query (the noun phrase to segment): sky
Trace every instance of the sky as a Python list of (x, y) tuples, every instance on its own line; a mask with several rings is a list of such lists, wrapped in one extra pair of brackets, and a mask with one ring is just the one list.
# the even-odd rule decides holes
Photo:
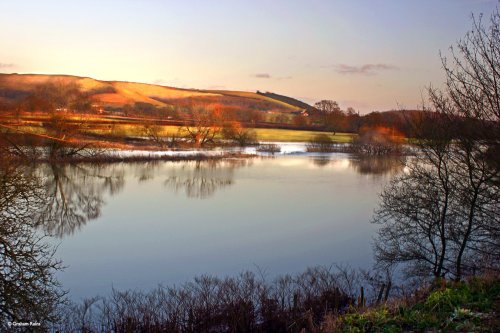
[(136, 81), (185, 88), (269, 91), (290, 96), (311, 103), (324, 99), (337, 100), (342, 108), (350, 106), (363, 113), (372, 111), (419, 107), (427, 87), (431, 84), (439, 86), (444, 80), (439, 53), (447, 54), (450, 46), (456, 43), (472, 26), (471, 15), (483, 14), (487, 17), (500, 6), (500, 0), (212, 0), (119, 0), (56, 1), (52, 0), (0, 0), (0, 73), (68, 74), (107, 80)]

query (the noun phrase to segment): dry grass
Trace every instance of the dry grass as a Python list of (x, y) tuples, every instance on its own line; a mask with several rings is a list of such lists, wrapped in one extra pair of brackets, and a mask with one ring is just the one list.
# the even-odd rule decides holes
[[(38, 85), (47, 83), (68, 84), (77, 84), (83, 92), (89, 92), (102, 90), (104, 92), (95, 94), (93, 97), (96, 102), (100, 102), (106, 105), (121, 106), (138, 102), (149, 103), (156, 106), (162, 107), (167, 106), (169, 100), (181, 100), (190, 98), (231, 97), (235, 99), (242, 98), (258, 101), (269, 102), (275, 104), (277, 108), (283, 108), (293, 112), (299, 108), (278, 100), (252, 92), (237, 91), (211, 90), (183, 89), (152, 84), (117, 81), (102, 81), (90, 78), (65, 75), (43, 75), (25, 74), (21, 75), (13, 74), (0, 75), (0, 87), (14, 90), (25, 91), (34, 91)], [(116, 93), (106, 92), (106, 88), (112, 91), (114, 89)]]
[(114, 93), (106, 93), (102, 94), (98, 94), (93, 96), (94, 101), (98, 101), (107, 105), (116, 105), (118, 106), (126, 104), (133, 104), (134, 100), (120, 94)]
[(111, 82), (112, 86), (116, 89), (117, 93), (135, 102), (144, 102), (159, 106), (165, 106), (168, 105), (153, 98), (158, 98), (163, 100), (196, 97), (217, 96), (217, 94), (201, 92), (194, 90), (184, 90), (156, 85), (128, 82)]
[(272, 98), (252, 92), (238, 91), (215, 90), (213, 90), (209, 92), (211, 92), (227, 96), (234, 96), (248, 98), (256, 99), (274, 103), (292, 110), (293, 111), (300, 110), (300, 108)]
[(78, 84), (83, 91), (90, 91), (92, 90), (105, 88), (110, 86), (108, 83), (90, 78), (78, 78), (80, 79), (76, 80)]

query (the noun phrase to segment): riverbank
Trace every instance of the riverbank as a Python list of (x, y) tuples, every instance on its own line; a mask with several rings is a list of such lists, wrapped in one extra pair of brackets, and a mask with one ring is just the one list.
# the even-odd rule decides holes
[(11, 156), (12, 160), (17, 160), (21, 162), (54, 163), (60, 163), (64, 164), (69, 163), (91, 163), (98, 164), (127, 162), (125, 163), (164, 161), (168, 162), (185, 161), (218, 161), (228, 159), (241, 159), (258, 157), (254, 154), (235, 152), (217, 152), (203, 153), (195, 151), (191, 153), (187, 152), (180, 152), (175, 155), (160, 151), (121, 151), (119, 150), (102, 153), (96, 152), (97, 153), (79, 155), (61, 156), (54, 158), (46, 155), (32, 156)]
[(500, 280), (498, 276), (479, 277), (472, 278), (464, 282), (448, 282), (442, 281), (441, 285), (421, 290), (410, 297), (397, 298), (387, 303), (353, 311), (336, 318), (332, 316), (327, 316), (323, 324), (326, 328), (321, 332), (473, 332), (500, 332)]
[(410, 296), (391, 299), (383, 303), (365, 307), (363, 298), (349, 293), (344, 287), (353, 282), (348, 280), (353, 272), (341, 269), (337, 271), (315, 266), (298, 275), (281, 277), (272, 282), (266, 282), (250, 271), (236, 277), (223, 279), (211, 276), (201, 276), (179, 287), (159, 287), (148, 292), (113, 290), (111, 295), (106, 297), (94, 297), (86, 300), (85, 307), (75, 303), (63, 311), (61, 324), (55, 326), (60, 332), (71, 332), (76, 330), (95, 331), (103, 330), (122, 332), (130, 331), (221, 332), (357, 333), (380, 332), (500, 332), (499, 305), (500, 279), (496, 276), (475, 277), (463, 282), (441, 282), (429, 288), (422, 288)]
[[(234, 157), (235, 154), (250, 157), (258, 153), (293, 153), (306, 151), (306, 143), (317, 134), (322, 132), (280, 129), (250, 129), (255, 133), (256, 141), (244, 146), (240, 146), (235, 142), (216, 136), (212, 141), (202, 145), (195, 145), (187, 138), (180, 135), (181, 127), (177, 126), (159, 126), (157, 136), (152, 137), (144, 136), (144, 127), (137, 124), (116, 125), (109, 129), (103, 129), (93, 126), (83, 128), (73, 135), (52, 136), (42, 124), (29, 123), (31, 124), (0, 125), (0, 150), (18, 158), (33, 161), (84, 162), (82, 161), (115, 162), (157, 160), (171, 161), (188, 160), (196, 160)], [(355, 134), (343, 133), (323, 133), (337, 146), (348, 145)], [(271, 150), (266, 148), (272, 144), (281, 148)]]

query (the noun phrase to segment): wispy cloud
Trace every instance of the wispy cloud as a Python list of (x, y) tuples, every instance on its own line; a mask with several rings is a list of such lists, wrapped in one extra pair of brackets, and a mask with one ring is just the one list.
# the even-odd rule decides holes
[(15, 67), (15, 64), (11, 63), (4, 63), (0, 62), (0, 69), (4, 69), (11, 68)]
[(341, 74), (345, 74), (366, 75), (364, 76), (375, 75), (379, 73), (379, 72), (392, 70), (396, 70), (400, 69), (396, 66), (388, 64), (364, 64), (360, 66), (356, 66), (343, 64), (339, 64), (334, 66), (336, 72)]
[(292, 79), (292, 76), (280, 77), (275, 77), (268, 73), (256, 73), (258, 74), (253, 74), (252, 77), (263, 79), (267, 79), (282, 80), (287, 80)]
[(265, 79), (270, 79), (271, 77), (272, 76), (268, 73), (256, 73), (258, 74), (254, 74), (253, 77)]

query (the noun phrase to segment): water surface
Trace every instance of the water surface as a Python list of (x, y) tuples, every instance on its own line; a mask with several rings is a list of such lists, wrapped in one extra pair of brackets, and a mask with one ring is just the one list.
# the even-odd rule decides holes
[(197, 162), (160, 162), (99, 165), (82, 164), (53, 167), (46, 165), (39, 170), (46, 180), (48, 215), (53, 216), (41, 227), (59, 236), (53, 240), (59, 244), (57, 255), (67, 268), (57, 274), (64, 287), (70, 291), (70, 297), (77, 298), (107, 293), (112, 289), (150, 289), (160, 284), (182, 284), (197, 275), (210, 274), (221, 276), (237, 274), (244, 270), (263, 270), (269, 278), (279, 274), (299, 272), (310, 266), (337, 263), (348, 263), (354, 267), (369, 267), (372, 261), (371, 242), (375, 227), (369, 222), (382, 188), (399, 165), (393, 161), (360, 160), (345, 154), (316, 155), (298, 154), (279, 157)]

